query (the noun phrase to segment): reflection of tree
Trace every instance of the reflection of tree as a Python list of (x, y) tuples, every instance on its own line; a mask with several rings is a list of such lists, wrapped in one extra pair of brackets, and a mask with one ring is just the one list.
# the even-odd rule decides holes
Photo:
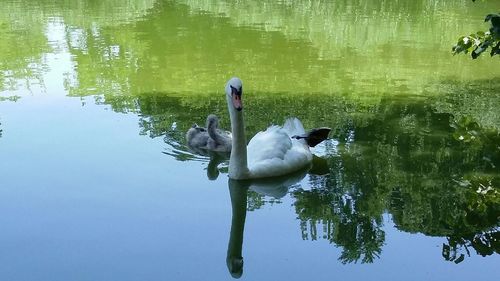
[[(296, 210), (300, 218), (304, 239), (324, 238), (344, 248), (341, 258), (343, 262), (363, 261), (370, 262), (381, 253), (381, 247), (384, 241), (384, 234), (381, 228), (383, 212), (390, 212), (397, 228), (410, 232), (420, 232), (430, 236), (445, 236), (449, 240), (446, 249), (473, 248), (482, 256), (498, 252), (498, 218), (500, 214), (500, 178), (496, 170), (500, 162), (500, 136), (497, 130), (484, 128), (469, 119), (456, 122), (452, 114), (436, 112), (427, 101), (417, 100), (403, 103), (389, 99), (381, 101), (370, 119), (360, 122), (354, 118), (339, 134), (346, 142), (338, 153), (329, 157), (330, 175), (324, 180), (312, 179), (313, 190), (307, 191), (300, 190), (294, 193)], [(456, 261), (458, 257), (448, 254), (447, 259)], [(318, 234), (318, 226), (323, 228), (323, 234)]]
[(0, 11), (0, 58), (0, 91), (7, 90), (11, 91), (23, 87), (29, 90), (35, 85), (44, 85), (44, 74), (48, 71), (46, 54), (59, 53), (60, 46), (55, 46), (50, 38), (50, 26), (58, 26), (63, 25), (70, 26), (69, 30), (73, 30), (75, 26), (87, 27), (94, 26), (112, 26), (131, 21), (139, 17), (149, 9), (156, 0), (146, 0), (134, 1), (134, 6), (119, 0), (99, 1), (78, 0), (72, 1), (59, 1), (43, 0), (37, 1), (21, 0), (19, 1), (3, 1)]
[[(390, 203), (386, 207), (392, 214), (397, 227), (408, 232), (421, 232), (427, 235), (454, 237), (464, 237), (482, 233), (494, 227), (498, 222), (497, 218), (500, 213), (499, 205), (494, 202), (484, 202), (484, 209), (478, 212), (471, 194), (477, 194), (476, 190), (478, 185), (464, 186), (457, 184), (466, 178), (478, 176), (482, 178), (487, 177), (494, 183), (492, 189), (498, 188), (498, 175), (492, 174), (492, 160), (495, 167), (499, 164), (498, 149), (494, 152), (489, 145), (476, 146), (459, 143), (453, 136), (457, 130), (450, 125), (453, 115), (436, 113), (422, 102), (415, 102), (411, 104), (399, 105), (382, 105), (381, 110), (385, 111), (379, 120), (368, 127), (362, 128), (363, 133), (358, 134), (358, 141), (369, 140), (376, 149), (367, 149), (376, 153), (376, 157), (370, 161), (381, 164), (376, 169), (383, 174), (385, 169), (388, 177), (379, 183), (381, 187), (390, 188), (390, 195), (379, 199)], [(500, 142), (496, 131), (497, 138), (491, 144), (495, 146)], [(492, 191), (490, 199), (496, 201), (494, 193)], [(384, 166), (393, 167), (390, 173)], [(478, 133), (485, 130), (477, 127)], [(386, 157), (392, 153), (393, 157)]]
[(465, 259), (465, 255), (470, 256), (470, 248), (474, 249), (476, 253), (484, 257), (495, 253), (500, 254), (500, 230), (495, 230), (484, 232), (467, 235), (460, 235), (457, 237), (452, 236), (447, 238), (447, 243), (443, 243), (442, 252), (443, 257), (445, 260), (452, 261), (456, 263), (460, 263)]
[(460, 206), (466, 211), (465, 217), (465, 221), (459, 221), (460, 225), (454, 228), (460, 230), (452, 233), (448, 238), (448, 243), (443, 244), (443, 257), (448, 260), (458, 263), (464, 260), (465, 254), (470, 255), (470, 248), (474, 249), (476, 253), (482, 256), (487, 256), (496, 253), (500, 254), (500, 231), (499, 227), (500, 207), (500, 192), (498, 188), (500, 185), (500, 178), (496, 172), (497, 166), (500, 161), (500, 150), (498, 146), (500, 142), (500, 135), (498, 131), (483, 129), (475, 122), (470, 118), (463, 118), (452, 122), (452, 126), (455, 130), (453, 135), (454, 139), (460, 142), (462, 147), (465, 147), (478, 153), (484, 161), (483, 165), (478, 167), (483, 171), (493, 173), (493, 176), (486, 173), (471, 175), (465, 175), (458, 180), (455, 180), (455, 184), (459, 186), (465, 200)]
[(500, 130), (500, 115), (498, 109), (500, 106), (500, 101), (498, 94), (500, 87), (500, 78), (484, 80), (464, 81), (448, 80), (442, 81), (432, 87), (431, 91), (442, 94), (432, 99), (432, 104), (435, 109), (440, 112), (452, 114), (456, 120), (464, 118), (471, 118), (483, 127), (491, 127)]
[[(187, 6), (175, 1), (161, 0), (155, 2), (147, 14), (120, 25), (108, 25), (75, 24), (68, 18), (67, 41), (76, 66), (76, 72), (68, 77), (67, 83), (70, 94), (76, 96), (95, 94), (130, 94), (137, 95), (155, 91), (198, 94), (211, 92), (220, 88), (230, 75), (238, 75), (259, 91), (301, 93), (328, 93), (333, 91), (346, 93), (367, 91), (372, 96), (380, 97), (389, 87), (392, 92), (405, 93), (415, 89), (420, 90), (427, 78), (434, 79), (436, 74), (448, 73), (456, 75), (456, 66), (449, 62), (448, 47), (430, 54), (429, 50), (437, 40), (432, 32), (428, 32), (430, 26), (437, 30), (457, 28), (441, 17), (439, 12), (421, 17), (428, 1), (417, 1), (411, 5), (404, 1), (379, 1), (369, 4), (358, 1), (354, 4), (327, 2), (311, 6), (309, 1), (296, 1), (291, 5), (269, 1), (265, 6), (251, 0), (236, 4), (223, 4), (219, 1), (185, 1)], [(460, 69), (477, 77), (489, 73), (480, 70), (490, 67), (490, 61)], [(460, 5), (453, 1), (443, 1), (438, 10), (461, 12)], [(401, 29), (394, 30), (394, 26), (398, 26), (402, 13), (411, 20)], [(415, 29), (421, 36), (410, 49), (405, 42), (413, 42)], [(381, 17), (371, 17), (374, 11), (393, 16)], [(350, 34), (372, 34), (375, 36), (354, 36)], [(435, 72), (429, 77), (429, 67), (435, 68)], [(99, 16), (102, 8), (93, 12)], [(432, 42), (430, 46), (419, 41)], [(275, 20), (270, 28), (269, 19)], [(359, 24), (360, 18), (367, 24)], [(446, 38), (437, 38), (446, 43)]]
[[(8, 65), (14, 60), (14, 67), (0, 68), (17, 71), (24, 79), (31, 72), (43, 73), (43, 54), (53, 51), (46, 35), (46, 23), (51, 21), (64, 26), (66, 38), (75, 71), (67, 74), (66, 86), (71, 95), (112, 94), (136, 94), (157, 91), (203, 93), (213, 90), (230, 75), (236, 74), (251, 82), (255, 89), (277, 92), (338, 92), (367, 91), (378, 96), (389, 88), (393, 91), (406, 92), (410, 89), (421, 89), (423, 82), (437, 75), (456, 75), (456, 65), (448, 62), (448, 47), (435, 51), (435, 42), (450, 42), (446, 37), (438, 37), (428, 30), (461, 30), (475, 23), (464, 20), (453, 22), (441, 16), (443, 12), (453, 12), (465, 17), (462, 4), (455, 1), (443, 1), (428, 10), (429, 0), (415, 1), (410, 4), (406, 1), (346, 2), (324, 2), (313, 5), (308, 1), (281, 2), (265, 1), (266, 5), (252, 1), (239, 1), (237, 5), (217, 1), (188, 1), (146, 0), (134, 1), (134, 5), (119, 0), (99, 1), (30, 1), (22, 0), (5, 2), (0, 13), (0, 34), (3, 39), (0, 46), (6, 46), (5, 58)], [(494, 66), (491, 61), (461, 68), (462, 75), (469, 72), (471, 77), (490, 77), (489, 71), (480, 71)], [(405, 25), (400, 24), (401, 17), (408, 18)], [(13, 29), (4, 33), (3, 25)], [(429, 68), (438, 69), (433, 73), (427, 72)], [(376, 13), (387, 15), (377, 18)], [(11, 46), (17, 47), (14, 55)]]
[[(445, 236), (449, 241), (447, 245), (452, 248), (477, 247), (484, 244), (491, 250), (499, 249), (490, 238), (495, 236), (499, 209), (498, 195), (499, 177), (494, 172), (500, 163), (498, 130), (487, 129), (470, 119), (456, 120), (450, 113), (440, 113), (427, 101), (418, 99), (401, 101), (393, 99), (383, 99), (379, 105), (361, 106), (347, 99), (337, 98), (335, 103), (329, 103), (330, 96), (293, 98), (274, 94), (272, 98), (258, 97), (248, 102), (253, 112), (249, 117), (249, 135), (268, 126), (267, 120), (280, 121), (282, 113), (265, 111), (272, 103), (279, 103), (282, 109), (288, 112), (300, 112), (307, 127), (325, 125), (334, 128), (334, 137), (342, 141), (335, 153), (326, 155), (329, 169), (329, 176), (310, 176), (311, 190), (294, 190), (293, 195), (304, 239), (325, 239), (341, 247), (343, 251), (340, 259), (344, 262), (371, 262), (380, 255), (385, 236), (382, 230), (382, 214), (389, 211), (398, 229), (410, 232), (419, 232), (432, 236)], [(206, 97), (203, 104), (191, 103), (192, 98), (156, 93), (131, 99), (125, 98), (106, 99), (114, 110), (140, 112), (141, 133), (153, 137), (165, 135), (166, 143), (182, 145), (185, 131), (194, 123), (203, 123), (207, 114), (215, 112), (221, 116), (223, 124), (228, 124), (225, 103), (220, 103), (218, 95)], [(249, 209), (254, 210), (276, 201), (250, 191), (248, 195)], [(323, 106), (310, 109), (307, 105), (319, 102)], [(335, 116), (326, 125), (321, 119)], [(484, 194), (476, 192), (481, 187), (486, 190)], [(171, 127), (174, 122), (178, 125), (174, 131)], [(478, 253), (489, 252), (481, 248)]]
[[(323, 190), (320, 188), (309, 191), (300, 191), (294, 193), (296, 211), (301, 222), (301, 227), (303, 239), (317, 240), (319, 236), (338, 246), (344, 248), (339, 259), (344, 263), (362, 261), (372, 263), (374, 259), (380, 255), (382, 246), (384, 242), (385, 235), (381, 228), (381, 218), (373, 218), (355, 211), (354, 200), (346, 198), (342, 193), (337, 193), (333, 190)], [(322, 233), (318, 234), (317, 225), (322, 224)]]
[[(451, 32), (475, 26), (474, 20), (467, 20), (474, 14), (483, 18), (483, 12), (464, 8), (466, 4), (462, 1), (451, 0), (435, 2), (427, 0), (403, 1), (386, 0), (368, 1), (361, 0), (351, 1), (324, 1), (316, 3), (307, 0), (285, 1), (274, 1), (270, 0), (260, 1), (246, 0), (238, 1), (238, 5), (229, 4), (233, 1), (206, 0), (204, 1), (180, 0), (191, 7), (193, 15), (202, 11), (217, 15), (224, 14), (233, 25), (244, 27), (264, 26), (266, 30), (283, 33), (288, 39), (308, 41), (318, 50), (319, 57), (336, 61), (333, 67), (340, 70), (323, 81), (318, 81), (317, 88), (327, 84), (340, 91), (350, 91), (361, 81), (370, 81), (370, 86), (358, 92), (373, 90), (373, 86), (383, 91), (394, 92), (404, 91), (410, 88), (414, 89), (422, 86), (421, 79), (434, 78), (438, 75), (446, 76), (457, 75), (456, 63), (450, 63), (448, 46), (451, 38), (429, 30), (445, 30)], [(479, 73), (474, 71), (468, 66), (460, 70), (470, 73), (471, 77), (477, 78)], [(442, 17), (443, 13), (457, 15), (456, 21), (451, 21), (449, 17)], [(493, 0), (483, 3), (493, 9)], [(435, 72), (428, 72), (430, 64)], [(485, 69), (495, 68), (494, 63)], [(405, 18), (405, 24), (401, 24), (401, 18)], [(422, 42), (434, 42), (430, 46)], [(402, 44), (394, 42), (406, 42)]]
[[(319, 62), (320, 68), (307, 68), (311, 61), (317, 60), (317, 55), (307, 42), (290, 42), (282, 34), (235, 27), (224, 18), (206, 14), (190, 14), (189, 7), (170, 1), (157, 1), (150, 14), (133, 23), (112, 27), (106, 27), (96, 30), (91, 27), (75, 27), (67, 30), (67, 34), (70, 50), (78, 67), (75, 75), (67, 79), (70, 95), (109, 94), (139, 94), (157, 91), (179, 92), (199, 94), (216, 89), (222, 89), (224, 81), (231, 75), (237, 74), (252, 82), (253, 87), (263, 89), (271, 89), (276, 83), (269, 83), (270, 78), (266, 73), (274, 73), (277, 67), (288, 72), (286, 79), (296, 78), (300, 83), (302, 89), (311, 88), (318, 84), (317, 79), (325, 76), (327, 64)], [(273, 52), (269, 46), (280, 46), (279, 52)], [(323, 79), (326, 84), (328, 79)]]
[(45, 34), (45, 26), (40, 22), (43, 22), (43, 15), (39, 11), (28, 9), (23, 11), (24, 16), (20, 20), (18, 7), (13, 4), (2, 3), (2, 9), (0, 9), (0, 48), (0, 91), (7, 90), (15, 90), (21, 86), (30, 89), (32, 84), (43, 84), (43, 80), (42, 75), (45, 70), (43, 54), (50, 50), (50, 46)]

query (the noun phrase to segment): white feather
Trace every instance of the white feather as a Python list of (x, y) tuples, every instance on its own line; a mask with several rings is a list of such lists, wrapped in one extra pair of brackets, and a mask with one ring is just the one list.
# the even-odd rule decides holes
[(303, 127), (300, 121), (296, 118), (291, 118), (286, 121), (284, 127), (276, 126), (272, 126), (263, 131), (256, 134), (250, 141), (247, 147), (247, 154), (248, 168), (253, 178), (259, 178), (284, 175), (298, 170), (307, 166), (312, 160), (312, 155), (306, 143), (302, 140), (292, 139), (291, 136), (298, 135), (305, 133)]

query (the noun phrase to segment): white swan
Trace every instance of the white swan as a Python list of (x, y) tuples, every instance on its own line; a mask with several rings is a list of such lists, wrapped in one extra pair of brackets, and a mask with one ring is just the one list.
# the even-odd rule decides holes
[[(257, 133), (250, 141), (247, 147), (244, 129), (242, 94), (242, 83), (239, 78), (235, 77), (228, 81), (225, 88), (226, 98), (230, 115), (232, 135), (232, 149), (230, 157), (229, 170), (229, 177), (232, 179), (253, 179), (280, 176), (292, 173), (306, 167), (311, 164), (313, 157), (309, 147), (307, 138), (309, 134), (305, 134), (304, 129), (300, 121), (296, 118), (288, 119), (283, 126), (271, 126), (265, 131)], [(326, 138), (330, 130), (329, 128), (314, 129), (313, 132), (320, 132), (322, 141)], [(313, 139), (318, 139), (317, 134)]]

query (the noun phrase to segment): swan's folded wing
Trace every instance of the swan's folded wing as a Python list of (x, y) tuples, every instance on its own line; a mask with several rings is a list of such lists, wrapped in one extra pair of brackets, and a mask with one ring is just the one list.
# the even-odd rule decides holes
[(249, 165), (263, 160), (275, 158), (284, 159), (286, 152), (292, 147), (292, 143), (290, 138), (287, 134), (281, 127), (277, 126), (270, 126), (266, 131), (262, 131), (256, 134), (250, 141), (247, 147), (247, 160)]
[(300, 120), (296, 118), (288, 118), (283, 126), (274, 125), (269, 127), (264, 131), (257, 133), (250, 141), (247, 147), (248, 163), (254, 163), (266, 159), (275, 158), (284, 159), (287, 152), (291, 150), (292, 144), (291, 136), (303, 134), (306, 133)]
[(266, 131), (260, 132), (253, 137), (250, 141), (247, 148), (247, 158), (249, 170), (256, 177), (278, 176), (293, 172), (303, 167), (309, 163), (312, 157), (307, 146), (301, 140), (292, 140), (285, 130), (278, 126), (271, 126)]

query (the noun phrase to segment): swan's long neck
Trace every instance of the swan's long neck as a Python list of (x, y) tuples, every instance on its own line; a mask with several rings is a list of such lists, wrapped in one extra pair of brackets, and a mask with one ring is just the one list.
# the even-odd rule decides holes
[(230, 158), (229, 169), (229, 177), (233, 179), (245, 179), (249, 177), (249, 172), (247, 164), (247, 148), (244, 127), (243, 115), (243, 111), (237, 111), (233, 105), (230, 97), (227, 99), (230, 116), (232, 135), (232, 146)]

